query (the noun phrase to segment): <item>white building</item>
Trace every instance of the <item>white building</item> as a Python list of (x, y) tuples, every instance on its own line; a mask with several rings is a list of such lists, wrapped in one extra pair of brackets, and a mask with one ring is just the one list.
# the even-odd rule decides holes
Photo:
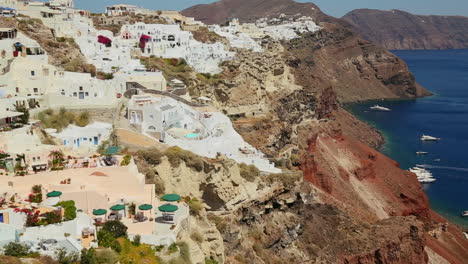
[(62, 145), (72, 149), (83, 148), (89, 148), (96, 149), (102, 141), (109, 139), (109, 136), (112, 130), (112, 125), (107, 123), (95, 122), (84, 127), (80, 127), (75, 125), (70, 125), (61, 132), (48, 133), (52, 136), (58, 140)]
[(172, 25), (136, 23), (132, 25), (123, 25), (119, 38), (130, 46), (140, 42), (141, 35), (145, 35), (149, 37), (144, 44), (139, 46), (138, 48), (143, 56), (150, 56), (152, 55), (163, 58), (182, 58), (198, 72), (207, 73), (220, 73), (219, 64), (234, 57), (234, 53), (227, 50), (223, 43), (208, 44), (199, 42), (194, 39), (192, 33), (188, 31), (183, 31), (178, 24)]
[(212, 158), (216, 157), (220, 153), (236, 161), (256, 165), (261, 171), (276, 173), (281, 171), (277, 168), (265, 158), (263, 154), (247, 143), (243, 139), (234, 129), (229, 118), (221, 113), (217, 112), (207, 112), (203, 111), (207, 107), (195, 108), (188, 105), (182, 100), (177, 100), (170, 97), (155, 95), (144, 94), (142, 95), (134, 95), (129, 102), (128, 107), (128, 117), (130, 123), (137, 126), (141, 132), (162, 141), (167, 144), (173, 146), (177, 146), (191, 151), (199, 155)]

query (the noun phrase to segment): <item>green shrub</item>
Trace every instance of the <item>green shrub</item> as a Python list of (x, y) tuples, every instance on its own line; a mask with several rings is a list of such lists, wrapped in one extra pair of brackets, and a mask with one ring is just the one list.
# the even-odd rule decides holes
[(189, 151), (184, 150), (178, 147), (169, 147), (164, 153), (173, 167), (179, 167), (182, 162), (184, 162), (185, 163), (187, 167), (192, 168), (199, 172), (203, 171), (204, 166), (204, 162), (202, 158), (193, 153)]
[(3, 249), (3, 254), (7, 256), (20, 257), (24, 257), (29, 255), (29, 246), (25, 244), (17, 242), (10, 242), (10, 243), (4, 246)]
[(139, 246), (141, 243), (141, 236), (139, 235), (135, 235), (132, 242), (134, 244), (132, 245)]
[(254, 182), (256, 178), (258, 178), (260, 175), (260, 171), (256, 166), (252, 165), (248, 165), (244, 163), (240, 163), (242, 164), (239, 164), (240, 176), (250, 182)]
[(121, 166), (125, 166), (129, 165), (132, 157), (130, 156), (132, 155), (126, 154), (123, 158), (122, 163), (121, 161)]
[(116, 253), (113, 250), (109, 249), (98, 249), (100, 250), (96, 250), (96, 263), (101, 264), (114, 264), (118, 262), (118, 257)]
[(104, 230), (108, 231), (112, 234), (114, 238), (118, 238), (122, 237), (126, 238), (127, 236), (127, 230), (128, 228), (121, 222), (117, 220), (112, 220), (104, 223), (102, 230)]
[(171, 254), (172, 254), (178, 251), (178, 248), (176, 243), (172, 243), (168, 248), (168, 253)]
[(204, 207), (203, 206), (202, 202), (195, 198), (194, 198), (189, 201), (188, 202), (189, 207), (190, 209), (190, 213), (194, 215), (199, 216), (201, 211), (202, 211)]
[(74, 253), (68, 253), (64, 248), (60, 248), (62, 249), (59, 249), (55, 252), (57, 260), (60, 264), (73, 264), (79, 261), (80, 257), (78, 253), (72, 252)]
[(110, 231), (102, 229), (100, 229), (97, 234), (99, 246), (108, 248), (112, 246), (112, 245), (116, 239)]
[(60, 206), (64, 208), (64, 221), (68, 221), (72, 220), (76, 218), (76, 211), (77, 209), (73, 200), (68, 200), (70, 201), (62, 201), (56, 204), (56, 206)]
[(34, 185), (31, 190), (32, 192), (32, 193), (36, 194), (41, 193), (42, 189), (42, 185)]
[(210, 257), (211, 258), (205, 258), (205, 264), (219, 264), (219, 262)]

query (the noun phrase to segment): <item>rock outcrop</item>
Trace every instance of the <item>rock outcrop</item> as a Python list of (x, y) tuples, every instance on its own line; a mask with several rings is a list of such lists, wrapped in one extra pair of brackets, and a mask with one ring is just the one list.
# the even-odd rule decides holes
[(233, 118), (237, 130), (248, 142), (273, 158), (280, 167), (303, 171), (304, 181), (293, 186), (271, 184), (253, 200), (245, 200), (229, 211), (209, 217), (223, 236), (227, 263), (284, 263), (284, 259), (294, 264), (308, 261), (312, 263), (425, 263), (438, 260), (459, 263), (468, 256), (461, 248), (468, 248), (467, 240), (461, 240), (462, 234), (456, 227), (440, 228), (447, 221), (437, 216), (430, 209), (427, 197), (413, 174), (400, 169), (398, 164), (371, 148), (378, 146), (383, 140), (378, 133), (342, 109), (342, 103), (373, 99), (412, 98), (428, 95), (427, 91), (419, 86), (403, 61), (382, 48), (362, 39), (346, 27), (346, 23), (326, 16), (312, 4), (301, 4), (288, 0), (263, 1), (225, 0), (209, 5), (202, 5), (186, 10), (184, 14), (209, 22), (223, 22), (232, 17), (239, 17), (241, 21), (250, 21), (262, 17), (273, 17), (282, 13), (292, 15), (296, 13), (313, 17), (323, 29), (291, 41), (271, 42), (265, 45), (265, 53), (259, 54), (240, 50), (235, 60), (223, 64), (222, 80), (211, 85), (199, 84), (193, 88), (194, 94), (211, 97), (215, 105)]
[(362, 9), (358, 9), (350, 12), (341, 18), (353, 25), (355, 31), (359, 33), (363, 38), (379, 45), (387, 49), (395, 50), (418, 49), (461, 49), (468, 48), (468, 17), (456, 16), (415, 15), (410, 13), (399, 10), (384, 11), (380, 10)]

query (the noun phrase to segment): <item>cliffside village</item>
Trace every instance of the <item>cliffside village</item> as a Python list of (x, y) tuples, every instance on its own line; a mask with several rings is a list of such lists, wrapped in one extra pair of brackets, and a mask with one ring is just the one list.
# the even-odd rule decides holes
[[(188, 204), (177, 194), (169, 193), (160, 197), (156, 195), (155, 184), (146, 184), (144, 175), (139, 171), (132, 157), (124, 154), (120, 146), (102, 144), (111, 141), (116, 129), (144, 137), (152, 145), (176, 146), (207, 158), (215, 158), (221, 154), (237, 162), (255, 166), (264, 173), (281, 173), (264, 154), (243, 140), (233, 127), (231, 119), (211, 105), (212, 98), (190, 96), (186, 84), (177, 78), (166, 79), (164, 72), (146, 69), (139, 58), (148, 57), (184, 60), (195, 72), (214, 75), (221, 72), (221, 64), (236, 57), (236, 49), (246, 49), (262, 53), (264, 39), (268, 37), (276, 40), (297, 38), (298, 34), (321, 30), (312, 20), (304, 17), (293, 21), (259, 19), (258, 23), (242, 24), (235, 18), (226, 26), (207, 25), (173, 11), (155, 11), (124, 4), (109, 6), (97, 18), (110, 24), (121, 24), (119, 33), (96, 29), (89, 11), (75, 9), (73, 0), (53, 0), (46, 2), (11, 0), (0, 0), (0, 16), (19, 19), (36, 19), (52, 30), (55, 38), (73, 39), (88, 63), (94, 65), (97, 71), (109, 74), (110, 78), (99, 78), (88, 73), (67, 71), (50, 63), (50, 54), (36, 41), (14, 27), (0, 29), (0, 248), (12, 242), (25, 242), (32, 251), (55, 257), (57, 249), (62, 248), (69, 252), (80, 252), (84, 248), (98, 247), (97, 230), (107, 220), (121, 220), (128, 228), (129, 237), (140, 236), (142, 243), (168, 246), (177, 241), (181, 233), (190, 231)], [(117, 122), (93, 121), (85, 125), (69, 124), (62, 129), (45, 128), (39, 116), (47, 113), (76, 110), (98, 109), (119, 115), (123, 110), (125, 118)], [(192, 31), (205, 28), (227, 39), (229, 43), (203, 43), (195, 39)], [(137, 14), (158, 16), (167, 22), (163, 24), (129, 23), (119, 17)], [(38, 127), (44, 128), (42, 133), (37, 132)], [(53, 221), (51, 215), (62, 219)]]

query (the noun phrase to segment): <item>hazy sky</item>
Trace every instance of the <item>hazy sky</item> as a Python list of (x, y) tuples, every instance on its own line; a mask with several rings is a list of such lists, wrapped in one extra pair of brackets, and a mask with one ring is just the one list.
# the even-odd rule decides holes
[[(330, 15), (340, 17), (351, 10), (359, 8), (366, 8), (390, 10), (391, 9), (399, 9), (411, 12), (417, 14), (455, 15), (461, 15), (468, 16), (468, 0), (379, 0), (315, 0), (311, 1), (307, 0), (297, 0), (300, 2), (312, 2), (316, 4), (326, 13)], [(123, 3), (132, 4), (152, 9), (167, 10), (180, 10), (198, 4), (215, 2), (215, 0), (75, 0), (75, 4), (77, 8), (86, 9), (95, 12), (103, 12), (105, 6), (114, 4)]]

